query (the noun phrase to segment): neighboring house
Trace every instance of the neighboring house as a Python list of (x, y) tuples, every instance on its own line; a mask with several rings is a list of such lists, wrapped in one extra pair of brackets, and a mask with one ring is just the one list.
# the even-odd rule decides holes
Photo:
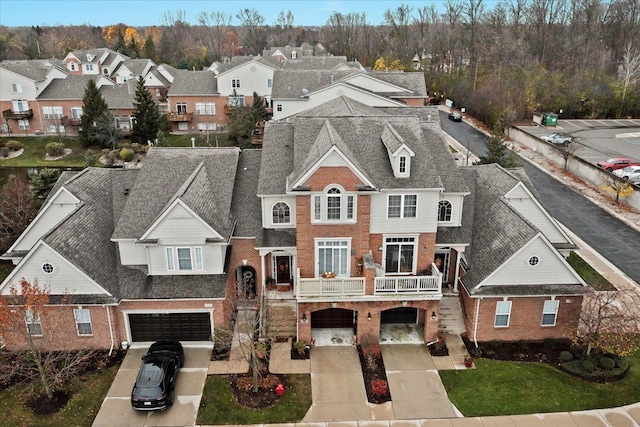
[(89, 80), (94, 80), (98, 88), (102, 91), (106, 88), (114, 87), (115, 83), (106, 77), (100, 76), (69, 75), (64, 79), (54, 80), (37, 98), (38, 113), (39, 121), (38, 125), (44, 134), (51, 135), (76, 135), (81, 124), (84, 93)]
[(137, 88), (137, 80), (131, 79), (124, 84), (109, 86), (104, 86), (100, 87), (100, 92), (108, 106), (109, 110), (113, 115), (116, 128), (125, 132), (132, 130), (134, 120), (133, 116), (135, 107), (135, 95)]
[(166, 116), (172, 127), (172, 132), (178, 132), (215, 131), (227, 123), (224, 107), (227, 103), (227, 99), (220, 96), (218, 92), (218, 83), (213, 73), (206, 71), (177, 70), (173, 77), (173, 81), (167, 95), (168, 110)]
[(102, 75), (111, 78), (112, 74), (120, 65), (124, 61), (130, 59), (129, 57), (120, 53), (107, 48), (96, 48), (98, 49), (81, 50), (77, 50), (69, 52), (62, 61), (64, 66), (71, 75)]
[(169, 111), (169, 106), (166, 98), (170, 87), (178, 71), (177, 69), (167, 64), (162, 64), (156, 68), (150, 70), (144, 78), (144, 84), (155, 98), (160, 102), (160, 107), (161, 112), (166, 113)]
[[(378, 336), (382, 328), (399, 323), (419, 327), (427, 344), (437, 338), (442, 297), (460, 299), (467, 333), (472, 340), (533, 340), (562, 337), (576, 328), (585, 285), (563, 258), (575, 246), (539, 203), (525, 174), (520, 170), (506, 170), (497, 165), (457, 167), (440, 128), (437, 108), (374, 108), (343, 96), (281, 122), (266, 122), (263, 150), (152, 148), (140, 170), (90, 169), (60, 178), (35, 220), (1, 259), (10, 259), (18, 266), (0, 286), (3, 295), (22, 277), (49, 286), (56, 298), (67, 291), (73, 299), (72, 305), (56, 306), (58, 316), (69, 319), (68, 339), (59, 345), (107, 347), (122, 343), (171, 339), (187, 341), (208, 340), (216, 327), (229, 319), (239, 296), (257, 311), (263, 336), (294, 337), (312, 343), (317, 328), (339, 328), (359, 341)], [(73, 317), (90, 321), (93, 333), (78, 335)]]
[(156, 68), (156, 64), (150, 59), (127, 59), (120, 63), (112, 74), (111, 77), (116, 83), (121, 84), (131, 79), (136, 80), (140, 77), (145, 78), (152, 69)]
[(376, 107), (423, 106), (428, 97), (424, 77), (421, 73), (386, 72), (377, 72), (367, 73), (352, 69), (345, 71), (294, 71), (288, 70), (277, 70), (274, 75), (274, 87), (272, 93), (272, 97), (274, 105), (273, 114), (273, 119), (278, 120), (286, 118), (315, 107), (333, 99), (343, 96), (347, 96), (367, 105)]
[(40, 95), (52, 82), (66, 77), (67, 73), (58, 61), (52, 60), (8, 60), (0, 62), (0, 111), (2, 111), (2, 123), (0, 129), (2, 133), (32, 134), (43, 132), (42, 121), (37, 104), (37, 100)]

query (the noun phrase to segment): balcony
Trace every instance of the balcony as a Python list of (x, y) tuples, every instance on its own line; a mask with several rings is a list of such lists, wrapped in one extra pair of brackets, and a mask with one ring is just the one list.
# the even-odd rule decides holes
[(193, 118), (193, 113), (179, 113), (171, 112), (166, 115), (167, 119), (171, 122), (191, 122)]
[(374, 293), (377, 295), (402, 294), (422, 294), (441, 295), (442, 278), (441, 274), (429, 276), (413, 276), (391, 277), (375, 277), (375, 282)]
[(10, 109), (9, 109), (2, 111), (3, 118), (6, 119), (28, 119), (32, 117), (33, 117), (33, 113), (32, 109), (27, 110), (23, 111), (14, 111)]
[(63, 126), (80, 126), (81, 124), (81, 119), (79, 118), (74, 118), (66, 116), (61, 117), (61, 122)]
[(342, 278), (338, 277), (336, 278), (298, 278), (296, 289), (296, 297), (328, 297), (351, 296), (358, 296), (365, 295), (365, 277), (346, 277)]

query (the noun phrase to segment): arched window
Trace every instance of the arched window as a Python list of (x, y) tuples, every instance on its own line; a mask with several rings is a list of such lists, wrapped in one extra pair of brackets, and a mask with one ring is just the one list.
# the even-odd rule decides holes
[(441, 222), (447, 222), (451, 221), (452, 211), (452, 206), (450, 202), (446, 200), (443, 200), (439, 202), (438, 213), (438, 221)]
[(338, 188), (332, 187), (327, 192), (327, 220), (341, 220), (341, 193)]
[(274, 224), (290, 224), (290, 208), (285, 202), (279, 202), (274, 205), (272, 209), (273, 221)]

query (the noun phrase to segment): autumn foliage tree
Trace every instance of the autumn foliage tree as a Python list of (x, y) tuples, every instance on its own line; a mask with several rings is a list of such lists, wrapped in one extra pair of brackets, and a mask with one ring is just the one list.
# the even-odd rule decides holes
[(595, 291), (591, 289), (586, 292), (580, 313), (576, 340), (587, 346), (587, 354), (594, 350), (625, 356), (631, 354), (640, 347), (638, 336), (640, 332), (640, 316), (637, 309), (637, 304), (628, 298), (620, 291)]
[[(39, 285), (36, 280), (32, 283), (22, 278), (18, 286), (12, 286), (9, 290), (9, 294), (0, 297), (0, 329), (5, 345), (13, 350), (6, 350), (12, 363), (4, 367), (0, 375), (0, 382), (9, 381), (24, 381), (34, 384), (38, 384), (49, 399), (53, 398), (53, 392), (61, 388), (77, 374), (78, 370), (85, 366), (93, 358), (94, 352), (89, 350), (73, 351), (51, 351), (50, 346), (56, 342), (63, 342), (64, 338), (58, 336), (61, 328), (67, 322), (51, 311), (49, 288)], [(71, 303), (70, 298), (62, 296), (61, 304)]]
[(27, 227), (36, 215), (38, 211), (38, 203), (33, 194), (28, 179), (12, 175), (8, 179), (4, 186), (0, 186), (0, 253), (4, 253), (13, 243)]

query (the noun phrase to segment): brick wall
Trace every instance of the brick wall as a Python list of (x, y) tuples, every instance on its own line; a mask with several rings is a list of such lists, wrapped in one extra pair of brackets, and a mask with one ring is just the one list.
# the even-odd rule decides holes
[[(493, 340), (506, 341), (517, 341), (521, 340), (538, 341), (548, 338), (560, 339), (572, 336), (577, 328), (580, 309), (582, 302), (582, 296), (559, 296), (555, 298), (560, 301), (555, 326), (541, 326), (541, 323), (544, 301), (551, 299), (546, 295), (545, 297), (527, 297), (511, 298), (507, 300), (512, 301), (511, 314), (508, 327), (494, 328), (496, 305), (503, 298), (483, 298), (480, 302), (477, 333), (477, 341), (489, 341)], [(469, 338), (473, 340), (477, 299), (469, 297), (464, 288), (460, 288), (460, 292), (464, 306), (462, 310), (466, 313), (465, 324)]]
[[(402, 307), (401, 301), (348, 301), (346, 302), (338, 302), (335, 308), (354, 310), (357, 314), (356, 335), (358, 343), (371, 338), (379, 339), (380, 329), (381, 311)], [(431, 313), (435, 312), (438, 319), (439, 317), (439, 301), (409, 301), (405, 307), (413, 307), (419, 309), (419, 321), (423, 328), (423, 338), (426, 343), (434, 341), (437, 335), (438, 329), (438, 320), (431, 320)], [(299, 303), (298, 310), (300, 319), (304, 313), (309, 321), (305, 323), (299, 322), (299, 334), (298, 339), (308, 343), (312, 342), (311, 327), (311, 314), (316, 311), (334, 308), (331, 302), (314, 302), (312, 303)], [(368, 320), (368, 313), (371, 313), (371, 320)]]

